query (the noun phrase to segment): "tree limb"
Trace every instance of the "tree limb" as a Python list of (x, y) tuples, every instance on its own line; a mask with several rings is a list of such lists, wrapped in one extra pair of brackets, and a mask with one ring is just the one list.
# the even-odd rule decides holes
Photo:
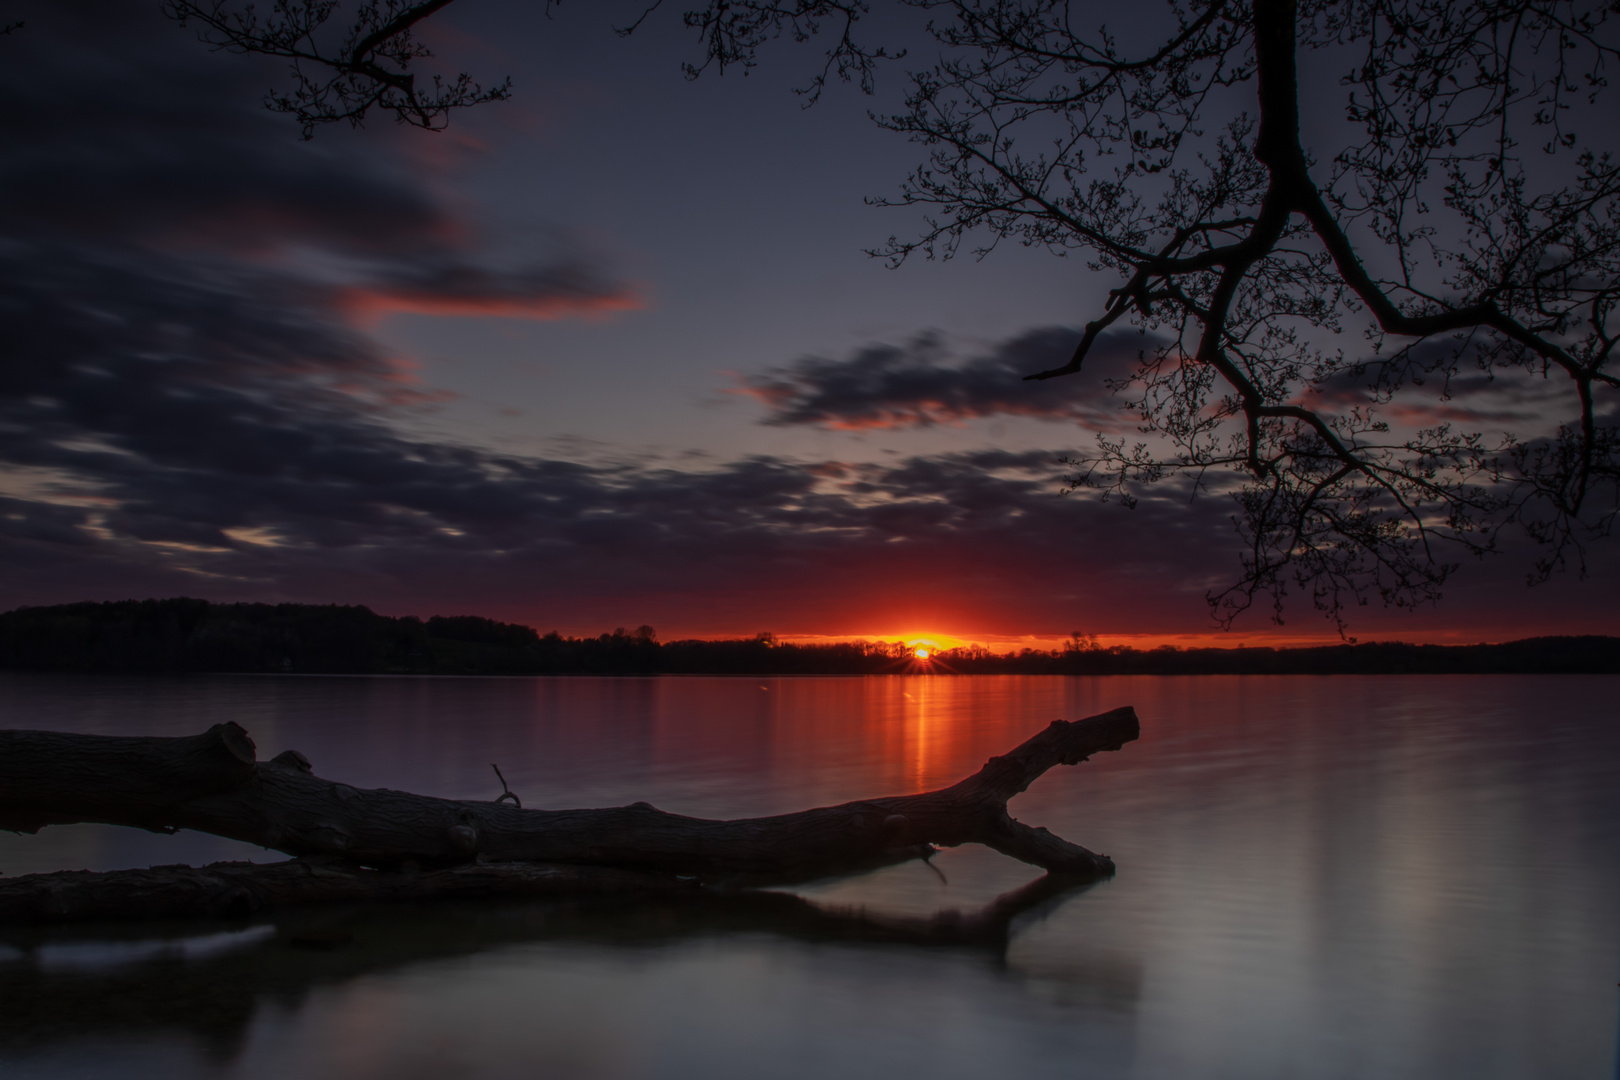
[[(29, 833), (51, 824), (86, 822), (133, 826), (167, 833), (183, 827), (256, 844), (306, 860), (270, 868), (142, 871), (119, 887), (132, 906), (173, 902), (183, 908), (235, 904), (250, 885), (266, 898), (351, 898), (357, 894), (416, 896), (487, 890), (534, 891), (593, 888), (677, 888), (689, 884), (766, 884), (806, 880), (924, 856), (935, 847), (977, 842), (1057, 874), (1094, 879), (1113, 873), (1112, 860), (1011, 818), (1006, 803), (1056, 764), (1074, 764), (1139, 737), (1135, 712), (1127, 707), (1080, 721), (1059, 721), (955, 785), (927, 793), (871, 799), (765, 818), (717, 821), (665, 813), (645, 803), (591, 810), (526, 810), (500, 803), (442, 799), (386, 789), (362, 790), (314, 776), (306, 758), (292, 750), (259, 764), (245, 730), (230, 722), (187, 738), (129, 738), (27, 731), (0, 731), (0, 828)], [(12, 905), (36, 903), (21, 879), (0, 884), (0, 919)], [(42, 904), (81, 887), (76, 879), (58, 877)]]

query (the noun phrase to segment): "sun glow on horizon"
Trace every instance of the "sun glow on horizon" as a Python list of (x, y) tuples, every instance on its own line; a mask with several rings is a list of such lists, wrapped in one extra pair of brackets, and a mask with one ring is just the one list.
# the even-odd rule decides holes
[[(796, 633), (779, 635), (778, 640), (800, 645), (822, 645), (844, 643), (873, 643), (901, 649), (914, 660), (936, 663), (954, 650), (970, 650), (988, 655), (1016, 654), (1022, 650), (1061, 651), (1074, 646), (1075, 635), (989, 633), (969, 635), (914, 630), (905, 632), (880, 632), (837, 634)], [(1144, 651), (1166, 646), (1184, 649), (1233, 649), (1241, 647), (1301, 648), (1338, 644), (1340, 639), (1307, 633), (1238, 635), (1214, 631), (1193, 633), (1100, 633), (1093, 636), (1097, 647), (1105, 649), (1116, 647)], [(1413, 643), (1451, 644), (1469, 640), (1465, 633), (1413, 636)]]
[[(952, 649), (967, 647), (973, 643), (968, 639), (942, 632), (926, 630), (913, 630), (903, 633), (874, 635), (875, 639), (881, 641), (885, 640), (904, 645), (915, 653), (919, 650), (924, 650), (930, 656)], [(919, 655), (917, 659), (925, 659)]]

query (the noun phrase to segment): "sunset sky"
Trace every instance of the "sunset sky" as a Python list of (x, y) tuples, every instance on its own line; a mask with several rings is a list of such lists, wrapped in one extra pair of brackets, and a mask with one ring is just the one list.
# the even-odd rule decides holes
[[(1142, 347), (1130, 329), (1104, 340), (1080, 378), (1023, 384), (1019, 375), (1063, 363), (1115, 279), (1046, 252), (1005, 246), (985, 258), (886, 266), (862, 251), (918, 229), (918, 215), (862, 202), (894, 191), (919, 151), (866, 118), (900, 87), (879, 77), (878, 102), (837, 84), (809, 110), (791, 92), (815, 71), (818, 53), (783, 42), (749, 75), (682, 77), (695, 45), (671, 11), (626, 40), (612, 31), (640, 5), (568, 3), (547, 19), (540, 4), (465, 0), (426, 35), (448, 65), (514, 83), (514, 99), (460, 115), (443, 134), (400, 129), (380, 116), (365, 129), (323, 128), (310, 143), (259, 100), (281, 77), (274, 63), (210, 53), (148, 3), (14, 4), (26, 28), (1, 40), (0, 240), (7, 333), (0, 392), (0, 606), (184, 595), (213, 599), (361, 603), (387, 614), (478, 614), (576, 634), (651, 623), (663, 638), (774, 633), (787, 638), (926, 635), (998, 646), (1092, 632), (1106, 641), (1227, 643), (1334, 638), (1333, 626), (1300, 602), (1280, 628), (1252, 611), (1227, 635), (1213, 627), (1203, 595), (1237, 575), (1230, 502), (1168, 486), (1133, 510), (1062, 492), (1063, 456), (1132, 426), (1102, 383)], [(1473, 642), (1558, 633), (1620, 633), (1614, 548), (1596, 548), (1588, 580), (1569, 573), (1527, 590), (1528, 555), (1511, 544), (1502, 556), (1463, 567), (1437, 610), (1352, 612), (1350, 632), (1364, 638)]]

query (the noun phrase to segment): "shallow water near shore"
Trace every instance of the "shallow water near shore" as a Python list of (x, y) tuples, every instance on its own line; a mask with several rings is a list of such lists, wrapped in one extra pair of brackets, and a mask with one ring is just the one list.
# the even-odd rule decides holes
[[(297, 748), (329, 779), (485, 800), (500, 793), (492, 761), (530, 807), (650, 803), (707, 818), (749, 816), (948, 785), (1046, 725), (1131, 703), (1142, 717), (1142, 739), (1073, 769), (1056, 768), (1011, 805), (1016, 817), (1116, 857), (1115, 879), (1054, 897), (1017, 919), (1007, 942), (927, 946), (843, 931), (815, 911), (921, 916), (981, 907), (1039, 872), (977, 847), (797, 891), (815, 907), (741, 897), (724, 904), (580, 901), (389, 905), (282, 912), (242, 921), (0, 931), (0, 1077), (623, 1078), (838, 1077), (1423, 1078), (1615, 1077), (1620, 971), (1620, 724), (1613, 676), (630, 678), (468, 679), (209, 676), (143, 679), (0, 675), (0, 726), (120, 734), (192, 734), (227, 718), (249, 729), (262, 759)], [(215, 838), (75, 825), (0, 839), (3, 874), (278, 856)]]

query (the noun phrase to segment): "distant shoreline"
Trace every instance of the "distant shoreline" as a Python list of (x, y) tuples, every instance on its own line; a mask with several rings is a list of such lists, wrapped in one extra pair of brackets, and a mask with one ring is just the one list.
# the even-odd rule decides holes
[(1034, 674), (1074, 675), (1423, 674), (1620, 674), (1620, 636), (1539, 637), (1498, 644), (1444, 646), (1381, 642), (1303, 647), (1172, 648), (1088, 647), (1078, 640), (1067, 648), (998, 654), (979, 647), (941, 650), (921, 662), (901, 643), (786, 644), (771, 638), (659, 641), (651, 627), (577, 638), (477, 617), (387, 617), (360, 606), (288, 604), (222, 604), (181, 598), (17, 608), (0, 615), (0, 669), (69, 672), (474, 676), (485, 675), (715, 675)]

